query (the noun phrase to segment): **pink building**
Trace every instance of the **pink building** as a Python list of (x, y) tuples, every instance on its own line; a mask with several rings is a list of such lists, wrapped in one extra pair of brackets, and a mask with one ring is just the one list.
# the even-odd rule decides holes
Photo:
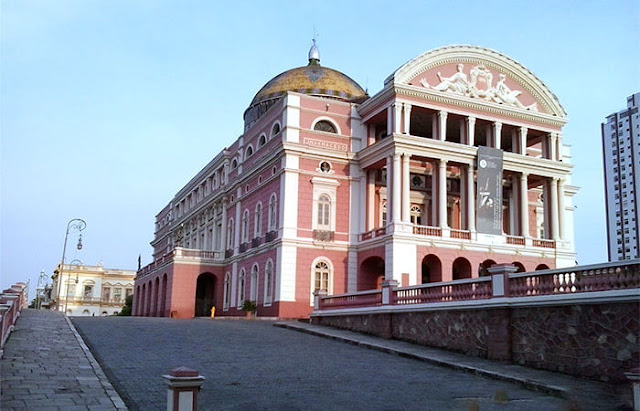
[(529, 70), (501, 53), (474, 46), (449, 46), (427, 52), (407, 62), (385, 80), (383, 89), (371, 97), (351, 78), (335, 70), (321, 66), (315, 43), (309, 53), (309, 65), (280, 73), (260, 89), (244, 113), (245, 133), (196, 174), (155, 217), (154, 262), (138, 271), (135, 284), (134, 316), (208, 317), (213, 306), (217, 315), (242, 315), (243, 301), (255, 301), (258, 316), (293, 318), (306, 316), (312, 311), (313, 291), (320, 288), (334, 294), (378, 288), (383, 279), (410, 285), (477, 277), (495, 263), (512, 263), (524, 271), (575, 265), (572, 198), (578, 188), (571, 185), (570, 154), (561, 137), (567, 115), (552, 92)]

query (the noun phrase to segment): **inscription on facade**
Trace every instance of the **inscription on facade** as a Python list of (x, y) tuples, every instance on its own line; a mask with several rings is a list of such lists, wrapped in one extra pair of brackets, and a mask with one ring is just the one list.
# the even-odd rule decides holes
[(303, 138), (303, 144), (313, 147), (321, 148), (330, 150), (339, 151), (348, 151), (348, 147), (347, 144), (341, 143), (332, 142), (307, 138)]

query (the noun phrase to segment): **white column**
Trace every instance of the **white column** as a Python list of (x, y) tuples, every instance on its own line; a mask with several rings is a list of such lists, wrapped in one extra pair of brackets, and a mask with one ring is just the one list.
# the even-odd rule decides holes
[(438, 198), (437, 191), (437, 160), (431, 163), (432, 170), (431, 181), (431, 226), (438, 226), (438, 216), (437, 211), (438, 207), (437, 198)]
[(446, 180), (446, 173), (447, 161), (441, 159), (438, 163), (438, 226), (444, 228), (448, 226), (447, 217), (447, 203)]
[(519, 130), (520, 143), (519, 147), (520, 151), (520, 154), (525, 155), (526, 155), (527, 146), (526, 145), (527, 137), (527, 133), (528, 129), (525, 127), (520, 127)]
[(466, 184), (467, 192), (467, 219), (468, 223), (467, 228), (470, 231), (476, 231), (475, 218), (475, 194), (474, 173), (474, 169), (472, 164), (468, 164), (466, 168), (467, 168), (467, 186)]
[(387, 135), (389, 136), (392, 134), (393, 130), (393, 114), (394, 106), (392, 105), (388, 107), (387, 108)]
[(556, 161), (558, 160), (557, 155), (557, 134), (555, 133), (550, 133), (549, 138), (549, 159), (552, 160)]
[(387, 156), (386, 161), (386, 169), (387, 173), (386, 178), (386, 193), (387, 199), (386, 197), (387, 215), (387, 225), (392, 222), (392, 214), (393, 206), (392, 202), (393, 184), (393, 165), (392, 156)]
[(517, 175), (511, 175), (511, 191), (509, 209), (510, 213), (510, 235), (518, 235), (519, 232), (518, 204), (518, 200), (517, 202), (518, 194), (518, 184), (519, 180)]
[(394, 133), (398, 133), (398, 134), (402, 132), (401, 129), (402, 107), (402, 103), (394, 103), (393, 105), (394, 109), (393, 122), (394, 126), (393, 127)]
[(527, 173), (522, 173), (520, 176), (520, 220), (521, 236), (525, 237), (529, 237), (529, 212), (528, 208), (529, 203), (528, 196), (528, 184), (527, 180), (528, 176)]
[(475, 128), (476, 118), (474, 117), (467, 117), (466, 120), (467, 131), (466, 133), (467, 137), (467, 141), (465, 142), (470, 146), (474, 146)]
[(222, 217), (221, 240), (221, 247), (223, 251), (227, 249), (227, 215), (227, 206), (226, 201), (227, 203), (226, 197), (225, 197), (222, 202)]
[(447, 125), (447, 119), (448, 113), (445, 111), (439, 111), (438, 114), (439, 123), (438, 132), (438, 139), (441, 141), (445, 141), (446, 139)]
[(404, 103), (403, 105), (404, 109), (404, 113), (403, 132), (405, 134), (410, 134), (410, 115), (412, 106), (408, 103)]
[(408, 223), (410, 220), (410, 168), (410, 156), (407, 152), (402, 155), (402, 197), (402, 221)]
[(564, 179), (559, 179), (558, 184), (558, 204), (559, 234), (559, 239), (564, 240), (567, 238), (567, 227), (565, 215), (566, 212), (565, 207), (565, 200)]
[(557, 161), (563, 161), (563, 138), (562, 133), (557, 133), (557, 150), (556, 148)]
[(401, 170), (400, 172), (401, 163), (400, 154), (396, 152), (393, 156), (393, 173), (392, 196), (392, 213), (393, 217), (392, 220), (394, 223), (399, 221), (401, 217)]
[(551, 234), (550, 238), (555, 240), (559, 240), (559, 226), (558, 219), (559, 215), (558, 208), (558, 178), (551, 178), (549, 181), (550, 185), (549, 189), (550, 197), (550, 222)]
[(502, 123), (498, 122), (494, 122), (493, 125), (494, 146), (497, 149), (501, 149), (501, 135)]

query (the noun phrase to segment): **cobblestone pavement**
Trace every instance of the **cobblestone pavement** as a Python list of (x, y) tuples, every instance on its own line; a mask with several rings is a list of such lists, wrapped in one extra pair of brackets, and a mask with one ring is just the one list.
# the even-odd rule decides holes
[(61, 313), (50, 311), (24, 309), (3, 349), (3, 357), (0, 361), (0, 410), (63, 410), (67, 411), (84, 410), (107, 410), (126, 409), (124, 404), (71, 324)]
[(567, 401), (549, 394), (529, 390), (508, 382), (494, 380), (356, 346), (329, 339), (276, 327), (270, 321), (205, 319), (185, 320), (158, 318), (117, 317), (87, 318), (77, 317), (72, 320), (130, 409), (155, 410), (166, 408), (166, 387), (161, 376), (177, 366), (184, 366), (198, 370), (206, 378), (199, 396), (199, 409), (334, 410), (529, 410), (537, 408), (551, 410), (569, 410)]

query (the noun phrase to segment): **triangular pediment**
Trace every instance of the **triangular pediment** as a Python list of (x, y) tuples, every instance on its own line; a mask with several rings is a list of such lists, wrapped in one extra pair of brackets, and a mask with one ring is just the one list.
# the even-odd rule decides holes
[(450, 46), (441, 48), (422, 54), (403, 65), (385, 80), (385, 86), (394, 85), (408, 85), (429, 90), (447, 97), (470, 99), (499, 105), (505, 108), (565, 117), (566, 113), (555, 96), (533, 73), (517, 62), (497, 52), (476, 46)]

